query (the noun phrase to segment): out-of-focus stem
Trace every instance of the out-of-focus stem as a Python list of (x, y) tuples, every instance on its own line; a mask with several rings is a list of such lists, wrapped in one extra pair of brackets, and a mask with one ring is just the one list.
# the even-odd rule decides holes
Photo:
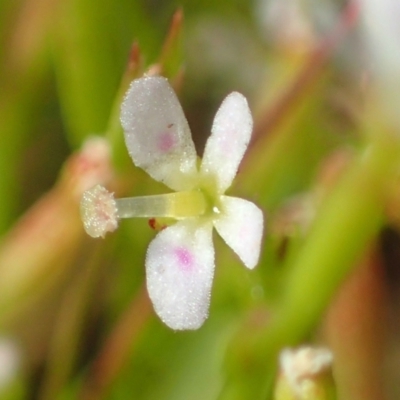
[[(289, 258), (285, 268), (288, 273), (282, 297), (268, 326), (256, 333), (249, 339), (250, 347), (246, 347), (246, 359), (252, 359), (255, 368), (265, 370), (271, 368), (270, 360), (275, 358), (280, 348), (297, 343), (305, 338), (321, 317), (336, 290), (350, 272), (356, 261), (378, 234), (384, 222), (384, 213), (385, 205), (396, 175), (397, 164), (400, 157), (400, 140), (386, 129), (382, 129), (377, 125), (373, 125), (376, 129), (364, 149), (352, 162), (347, 171), (318, 209), (315, 220), (301, 248)], [(241, 372), (249, 378), (247, 383), (241, 379), (246, 388), (243, 393), (254, 393), (254, 386), (259, 386), (255, 393), (262, 394), (257, 399), (266, 395), (267, 388), (257, 378), (249, 377), (242, 369)]]
[(174, 14), (170, 26), (169, 31), (164, 41), (163, 47), (158, 62), (162, 74), (169, 77), (176, 75), (180, 68), (182, 63), (182, 51), (181, 46), (183, 26), (183, 9), (179, 8)]
[(332, 55), (335, 49), (339, 46), (343, 39), (354, 26), (357, 21), (359, 13), (358, 1), (350, 1), (344, 10), (338, 23), (330, 33), (320, 43), (310, 55), (304, 66), (300, 70), (298, 74), (293, 81), (275, 102), (256, 122), (254, 128), (253, 138), (251, 146), (254, 146), (257, 141), (262, 137), (276, 130), (295, 107), (300, 105), (303, 98), (309, 92), (311, 88), (319, 79), (323, 70), (323, 67)]
[(62, 389), (68, 380), (79, 356), (82, 346), (82, 335), (92, 321), (89, 314), (89, 309), (92, 304), (93, 307), (93, 298), (96, 298), (96, 290), (104, 263), (102, 259), (106, 258), (104, 252), (104, 246), (99, 246), (99, 242), (96, 242), (97, 246), (79, 269), (79, 274), (73, 279), (64, 296), (54, 323), (53, 333), (50, 339), (48, 356), (40, 394), (40, 400), (53, 400), (61, 393)]
[(384, 206), (396, 163), (400, 154), (398, 142), (382, 133), (356, 160), (348, 173), (319, 211), (315, 222), (308, 238), (294, 260), (288, 265), (289, 275), (281, 306), (265, 337), (260, 339), (260, 345), (267, 354), (286, 344), (295, 342), (306, 335), (315, 324), (338, 286), (348, 273), (359, 255), (368, 244), (377, 234), (382, 225)]
[[(120, 122), (120, 109), (121, 103), (131, 81), (139, 76), (140, 76), (142, 68), (142, 59), (138, 42), (133, 42), (130, 52), (126, 68), (121, 80), (120, 85), (112, 106), (107, 128), (105, 135), (110, 142), (113, 148), (115, 147), (119, 150), (118, 144), (120, 144), (122, 135), (122, 130)], [(117, 158), (114, 154), (114, 158), (117, 159)]]
[[(304, 293), (313, 293), (313, 297), (324, 299), (323, 304), (317, 301), (313, 302), (315, 306), (310, 309), (310, 304), (305, 308), (302, 317), (312, 315), (318, 308), (322, 309), (331, 295), (332, 291), (343, 278), (349, 269), (349, 263), (354, 262), (368, 243), (377, 233), (382, 225), (384, 217), (384, 207), (400, 152), (398, 141), (390, 137), (383, 138), (385, 132), (379, 132), (382, 136), (369, 145), (354, 162), (348, 173), (326, 201), (319, 211), (315, 222), (307, 241), (293, 262), (287, 288), (287, 292), (285, 308), (296, 304), (296, 310), (292, 309), (289, 313), (293, 318), (295, 312), (300, 310), (304, 305), (297, 302), (300, 298), (309, 299)], [(326, 285), (320, 285), (323, 281)]]
[(50, 287), (63, 275), (73, 259), (84, 238), (84, 232), (79, 214), (79, 202), (83, 192), (97, 182), (108, 183), (112, 175), (107, 143), (102, 139), (88, 139), (81, 151), (72, 155), (65, 165), (64, 170), (57, 185), (33, 206), (4, 238), (0, 246), (0, 326), (13, 317), (46, 289)]
[(32, 131), (32, 115), (36, 113), (43, 99), (41, 88), (49, 63), (47, 38), (52, 17), (57, 1), (43, 0), (27, 0), (21, 3), (20, 11), (10, 27), (9, 37), (7, 38), (0, 68), (0, 102), (1, 138), (2, 144), (0, 150), (0, 187), (4, 188), (0, 206), (0, 233), (4, 233), (16, 216), (18, 209), (19, 190), (18, 185), (18, 172), (20, 157), (25, 137)]
[(335, 378), (340, 399), (365, 400), (377, 400), (384, 399), (383, 382), (384, 344), (387, 332), (386, 318), (388, 317), (387, 298), (383, 264), (375, 244), (365, 255), (359, 264), (339, 290), (328, 309), (323, 331), (324, 336), (335, 355)]
[(124, 365), (131, 353), (132, 349), (139, 339), (140, 335), (146, 324), (151, 314), (151, 305), (147, 293), (146, 288), (142, 286), (126, 310), (105, 342), (102, 348), (90, 368), (88, 377), (78, 398), (80, 400), (99, 400), (106, 396), (108, 389)]

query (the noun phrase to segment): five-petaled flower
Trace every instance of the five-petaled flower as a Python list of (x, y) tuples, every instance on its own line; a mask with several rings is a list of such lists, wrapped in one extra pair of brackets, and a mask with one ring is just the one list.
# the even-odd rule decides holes
[[(176, 95), (164, 77), (145, 77), (133, 81), (124, 99), (121, 110), (121, 120), (129, 153), (135, 165), (142, 168), (151, 176), (177, 192), (157, 199), (163, 206), (155, 203), (154, 216), (173, 216), (179, 221), (159, 232), (149, 246), (146, 258), (147, 289), (156, 312), (165, 324), (175, 330), (196, 329), (202, 325), (208, 315), (210, 295), (214, 271), (214, 249), (212, 237), (213, 226), (249, 269), (254, 268), (259, 258), (264, 223), (262, 211), (250, 201), (224, 195), (234, 178), (250, 140), (252, 131), (252, 118), (246, 99), (236, 91), (225, 98), (214, 119), (211, 135), (206, 144), (203, 158), (199, 167), (196, 153), (188, 124)], [(100, 211), (90, 211), (89, 224), (98, 221), (92, 215), (97, 212), (104, 220), (104, 209)], [(118, 212), (118, 201), (116, 199), (113, 219), (126, 216), (123, 211)], [(83, 211), (90, 209), (87, 205), (97, 196), (88, 194)], [(136, 216), (152, 216), (150, 211)]]

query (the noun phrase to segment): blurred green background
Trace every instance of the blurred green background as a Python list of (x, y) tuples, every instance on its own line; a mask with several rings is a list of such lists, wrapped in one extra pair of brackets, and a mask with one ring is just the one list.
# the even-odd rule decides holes
[[(271, 399), (278, 365), (277, 356), (283, 347), (309, 343), (330, 345), (337, 360), (334, 372), (340, 399), (381, 399), (384, 392), (396, 399), (386, 356), (388, 332), (375, 327), (386, 326), (388, 307), (380, 253), (376, 245), (380, 229), (388, 221), (387, 208), (388, 179), (397, 179), (399, 144), (390, 136), (371, 82), (354, 3), (329, 1), (234, 0), (230, 1), (90, 0), (0, 0), (0, 227), (2, 238), (0, 250), (0, 337), (11, 341), (17, 368), (0, 364), (0, 397), (6, 399)], [(111, 142), (113, 177), (109, 185), (120, 194), (139, 196), (166, 192), (164, 187), (133, 166), (124, 147), (118, 120), (119, 101), (129, 79), (138, 76), (157, 64), (178, 90), (200, 156), (209, 133), (214, 115), (223, 98), (234, 89), (247, 96), (255, 121), (254, 138), (230, 194), (254, 201), (265, 212), (266, 223), (261, 260), (255, 271), (248, 271), (215, 233), (216, 272), (212, 293), (210, 316), (202, 328), (194, 332), (172, 332), (155, 316), (145, 290), (144, 256), (154, 232), (145, 220), (128, 220), (104, 240), (89, 239), (84, 233), (78, 213), (80, 168), (74, 168), (74, 155), (92, 135), (104, 136)], [(338, 287), (353, 269), (353, 280), (342, 301), (337, 299)], [(1, 369), (16, 371), (2, 383)], [(140, 49), (132, 59), (131, 47), (134, 42)]]

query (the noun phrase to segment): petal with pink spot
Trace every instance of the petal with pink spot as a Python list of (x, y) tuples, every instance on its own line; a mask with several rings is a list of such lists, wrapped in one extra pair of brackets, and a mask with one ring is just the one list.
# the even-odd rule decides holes
[(212, 133), (207, 141), (201, 166), (201, 172), (207, 175), (211, 175), (215, 177), (219, 193), (224, 193), (226, 189), (230, 186), (236, 174), (241, 161), (250, 141), (253, 123), (252, 117), (245, 97), (237, 92), (233, 92), (225, 98), (218, 111), (215, 117), (212, 128)]
[(187, 330), (199, 328), (208, 316), (211, 289), (214, 271), (214, 249), (212, 241), (212, 223), (200, 224), (197, 219), (189, 221), (182, 221), (160, 232), (150, 244), (147, 252), (146, 263), (147, 289), (155, 310), (163, 322), (171, 328), (177, 330)]
[(222, 208), (221, 213), (218, 218), (214, 221), (214, 225), (219, 234), (241, 259), (247, 268), (251, 269), (255, 267), (258, 262), (260, 254), (264, 223), (263, 214), (261, 210), (253, 203), (243, 199), (227, 196), (222, 196), (221, 199)]
[(130, 155), (135, 165), (142, 168), (157, 181), (161, 181), (174, 190), (189, 190), (193, 184), (193, 176), (196, 172), (196, 164), (197, 156), (191, 136), (191, 132), (178, 99), (167, 79), (162, 77), (145, 77), (133, 81), (126, 95), (121, 107), (121, 121), (125, 134), (125, 140)]

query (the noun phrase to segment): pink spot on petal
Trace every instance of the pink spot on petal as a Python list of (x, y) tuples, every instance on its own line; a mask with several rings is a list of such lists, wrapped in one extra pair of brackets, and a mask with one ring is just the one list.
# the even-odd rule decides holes
[(177, 247), (174, 252), (177, 258), (178, 263), (181, 270), (186, 271), (190, 271), (193, 269), (194, 263), (194, 259), (192, 254), (188, 249), (181, 247)]
[(158, 139), (158, 149), (163, 153), (165, 153), (171, 150), (176, 144), (176, 142), (174, 134), (168, 131), (162, 133), (161, 134)]

